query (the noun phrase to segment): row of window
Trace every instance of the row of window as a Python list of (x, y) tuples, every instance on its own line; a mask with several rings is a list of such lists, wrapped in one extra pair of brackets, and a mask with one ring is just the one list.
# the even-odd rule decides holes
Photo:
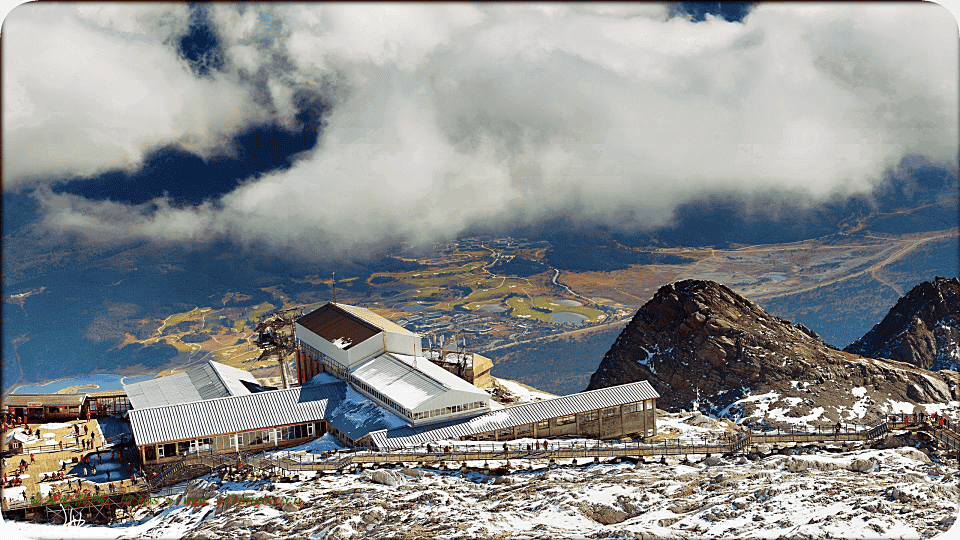
[[(187, 441), (157, 445), (155, 453), (152, 447), (147, 447), (145, 457), (146, 461), (153, 461), (153, 456), (160, 458), (171, 457), (188, 453), (211, 451), (212, 450), (224, 451), (236, 448), (238, 442), (240, 447), (260, 445), (274, 442), (274, 429), (265, 429), (239, 433), (235, 435), (224, 435)], [(314, 425), (311, 423), (275, 428), (279, 440), (290, 440), (314, 436)]]
[[(602, 410), (602, 418), (608, 418), (615, 417), (620, 415), (622, 410), (623, 414), (633, 413), (653, 408), (653, 404), (652, 399), (648, 401), (628, 404), (621, 406), (607, 408)], [(555, 425), (560, 426), (572, 424), (577, 421), (577, 414), (555, 417)], [(583, 422), (597, 420), (601, 412), (597, 410), (580, 413), (580, 421)], [(533, 424), (525, 424), (517, 427), (517, 431), (518, 435), (528, 434), (533, 431)], [(500, 438), (513, 436), (513, 428), (506, 428), (497, 431)], [(536, 423), (537, 430), (547, 430), (550, 426), (550, 420), (548, 419)], [(477, 440), (492, 440), (494, 437), (494, 432), (486, 432), (477, 435)]]
[(326, 366), (328, 372), (341, 379), (347, 378), (347, 367), (339, 362), (306, 343), (298, 339), (298, 344), (300, 348), (301, 352), (313, 358), (318, 360)]
[(637, 403), (627, 404), (622, 406), (623, 414), (635, 413), (644, 410), (644, 408), (649, 409), (653, 409), (652, 401), (647, 401), (642, 403)]
[(415, 420), (417, 420), (458, 413), (471, 410), (480, 409), (485, 407), (485, 402), (479, 401), (460, 405), (456, 405), (413, 414)]
[(350, 382), (357, 387), (363, 390), (385, 404), (395, 412), (405, 418), (411, 418), (411, 412), (397, 403), (371, 387), (351, 374), (349, 377)]

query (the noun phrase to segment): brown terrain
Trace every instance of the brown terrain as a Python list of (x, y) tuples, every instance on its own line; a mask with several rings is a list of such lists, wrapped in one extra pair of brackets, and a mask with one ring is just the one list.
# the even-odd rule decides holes
[(771, 315), (725, 286), (711, 281), (688, 280), (664, 286), (640, 309), (604, 357), (590, 381), (588, 390), (646, 379), (662, 394), (658, 405), (668, 411), (695, 408), (738, 418), (759, 417), (781, 409), (773, 415), (813, 422), (830, 422), (858, 419), (881, 410), (893, 412), (913, 403), (945, 402), (956, 398), (956, 372), (931, 372), (903, 362), (866, 358), (831, 347), (810, 329)]

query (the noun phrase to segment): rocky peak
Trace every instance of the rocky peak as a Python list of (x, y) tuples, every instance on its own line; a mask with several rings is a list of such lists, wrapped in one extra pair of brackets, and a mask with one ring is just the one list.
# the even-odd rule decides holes
[(934, 281), (920, 283), (903, 296), (883, 319), (861, 338), (843, 349), (854, 354), (874, 358), (888, 358), (910, 363), (924, 369), (939, 370), (946, 369), (957, 370), (960, 363), (960, 282), (957, 278), (949, 279), (937, 276)]
[[(851, 391), (858, 387), (857, 396), (875, 403), (885, 400), (925, 402), (951, 400), (951, 388), (939, 377), (931, 379), (920, 374), (921, 370), (905, 364), (863, 358), (833, 348), (807, 328), (772, 315), (723, 285), (711, 281), (687, 280), (663, 286), (636, 314), (604, 357), (587, 388), (592, 389), (647, 379), (661, 395), (659, 407), (670, 411), (695, 407), (709, 412), (745, 416), (758, 407), (779, 407), (788, 415), (803, 416), (818, 406), (824, 407), (823, 422), (845, 418), (842, 412), (856, 401)], [(764, 405), (757, 401), (733, 411), (730, 406), (745, 396), (762, 394), (777, 397)]]

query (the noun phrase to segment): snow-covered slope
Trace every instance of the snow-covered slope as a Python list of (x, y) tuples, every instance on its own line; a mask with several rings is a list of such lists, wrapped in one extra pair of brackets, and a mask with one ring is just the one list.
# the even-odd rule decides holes
[[(172, 499), (141, 511), (131, 523), (108, 527), (66, 527), (8, 522), (0, 533), (4, 539), (18, 536), (36, 538), (236, 538), (246, 540), (281, 538), (564, 538), (579, 537), (688, 538), (827, 538), (945, 538), (957, 536), (946, 532), (957, 516), (960, 474), (954, 463), (938, 463), (913, 447), (842, 452), (839, 448), (805, 447), (756, 459), (691, 456), (692, 462), (611, 463), (549, 466), (544, 461), (514, 461), (509, 476), (485, 475), (479, 461), (468, 472), (421, 468), (369, 470), (279, 484), (260, 480), (222, 483), (218, 497), (244, 496), (251, 501), (267, 496), (303, 501), (278, 508), (261, 504), (217, 505), (215, 497), (195, 508), (173, 503)], [(662, 430), (683, 437), (722, 433), (730, 424), (695, 413), (665, 414)], [(338, 448), (336, 442), (328, 439), (285, 452), (309, 454)], [(503, 463), (489, 462), (491, 469)]]

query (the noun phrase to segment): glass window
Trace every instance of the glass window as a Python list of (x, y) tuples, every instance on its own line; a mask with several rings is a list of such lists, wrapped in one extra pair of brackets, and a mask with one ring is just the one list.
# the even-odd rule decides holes
[(537, 427), (540, 429), (545, 429), (549, 427), (549, 420), (545, 420), (537, 423)]
[(519, 426), (518, 429), (518, 433), (521, 434), (531, 433), (533, 431), (533, 427), (532, 424), (524, 424), (526, 425)]
[(603, 417), (608, 418), (618, 416), (620, 415), (620, 406), (613, 407), (607, 408), (603, 410)]
[(556, 419), (556, 425), (564, 425), (574, 423), (576, 422), (576, 415), (569, 415), (567, 416), (562, 416)]

